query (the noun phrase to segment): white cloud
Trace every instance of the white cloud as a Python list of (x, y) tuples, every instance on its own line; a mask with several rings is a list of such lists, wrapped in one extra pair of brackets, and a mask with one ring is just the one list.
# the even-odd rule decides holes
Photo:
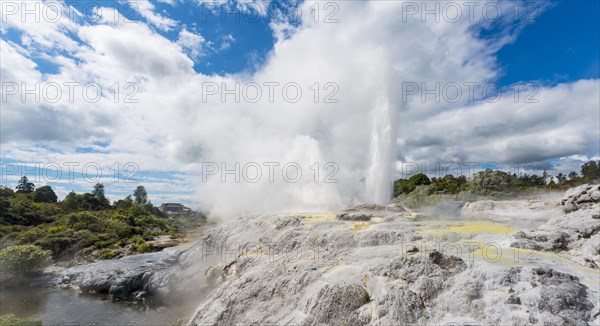
[(151, 24), (157, 28), (163, 31), (168, 31), (177, 25), (177, 21), (164, 16), (160, 13), (156, 13), (154, 4), (152, 4), (150, 0), (140, 0), (129, 3), (135, 10)]
[(23, 32), (21, 43), (30, 51), (66, 51), (70, 52), (77, 49), (78, 43), (67, 35), (70, 32), (76, 32), (78, 25), (76, 19), (79, 13), (74, 9), (60, 2), (47, 2), (36, 0), (27, 1), (7, 2), (0, 10), (8, 10), (8, 12), (0, 13), (2, 16), (2, 30), (14, 29)]
[(180, 31), (177, 43), (186, 51), (187, 51), (192, 59), (196, 59), (204, 55), (204, 46), (208, 45), (207, 42), (202, 35), (193, 33), (189, 31), (185, 28)]
[(482, 102), (475, 105), (453, 107), (448, 105), (448, 110), (432, 113), (426, 118), (420, 118), (418, 124), (421, 128), (407, 128), (400, 128), (401, 149), (407, 162), (450, 162), (454, 161), (471, 162), (522, 163), (534, 162), (581, 153), (599, 153), (597, 138), (600, 139), (599, 122), (600, 93), (598, 87), (598, 80), (581, 80), (575, 83), (563, 84), (552, 87), (541, 87), (536, 95), (537, 103), (524, 103), (524, 98), (516, 102), (514, 97), (505, 95), (495, 103)]
[[(409, 83), (446, 84), (450, 82), (491, 82), (500, 75), (494, 52), (511, 37), (488, 41), (479, 39), (473, 30), (483, 22), (480, 16), (471, 21), (429, 23), (414, 19), (402, 21), (402, 3), (390, 1), (352, 2), (339, 2), (338, 23), (315, 22), (309, 14), (312, 3), (302, 5), (303, 21), (299, 27), (281, 20), (271, 24), (278, 41), (265, 62), (256, 72), (219, 76), (207, 76), (194, 72), (192, 58), (201, 55), (205, 41), (200, 35), (183, 28), (177, 41), (170, 41), (142, 23), (115, 23), (106, 19), (97, 24), (74, 24), (45, 32), (18, 26), (36, 43), (52, 49), (63, 46), (51, 42), (54, 33), (58, 39), (74, 32), (85, 44), (65, 43), (73, 58), (60, 57), (61, 70), (57, 75), (41, 76), (28, 56), (28, 49), (2, 41), (2, 75), (18, 80), (93, 81), (102, 84), (105, 96), (97, 103), (63, 101), (33, 105), (12, 98), (2, 113), (2, 156), (19, 161), (96, 162), (108, 167), (117, 162), (137, 162), (142, 170), (177, 171), (199, 177), (203, 162), (226, 163), (230, 169), (236, 163), (297, 162), (303, 170), (303, 179), (297, 183), (284, 182), (280, 174), (273, 183), (268, 181), (268, 170), (264, 167), (262, 183), (223, 181), (217, 176), (204, 182), (199, 178), (191, 182), (197, 191), (194, 198), (215, 213), (227, 216), (243, 213), (285, 210), (325, 210), (362, 201), (381, 201), (384, 194), (376, 194), (393, 175), (395, 153), (403, 161), (459, 161), (506, 162), (539, 161), (598, 151), (598, 80), (586, 80), (539, 89), (537, 104), (515, 102), (503, 97), (498, 103), (477, 103), (419, 100), (403, 101), (403, 85)], [(208, 84), (242, 91), (250, 81), (261, 85), (262, 97), (257, 104), (228, 94), (223, 101), (219, 93), (204, 100), (203, 94)], [(139, 89), (135, 96), (139, 103), (114, 102), (109, 89), (116, 83), (135, 82)], [(149, 23), (162, 30), (171, 28), (175, 22), (155, 13), (151, 2), (142, 2), (140, 7)], [(294, 82), (302, 88), (302, 96), (298, 102), (291, 103), (282, 97), (282, 86)], [(98, 140), (107, 142), (106, 153), (75, 153), (73, 149)], [(334, 177), (339, 183), (324, 183), (326, 162), (335, 162), (339, 168)], [(265, 83), (278, 83), (272, 104)], [(340, 103), (324, 103), (325, 96), (331, 94)], [(56, 151), (34, 146), (48, 141)], [(165, 181), (155, 181), (155, 186), (169, 188)], [(316, 82), (320, 91), (314, 101)], [(315, 182), (315, 161), (319, 174)]]
[(157, 2), (164, 3), (168, 4), (172, 6), (176, 4), (177, 2), (177, 0), (156, 0)]
[(221, 44), (219, 48), (219, 52), (220, 51), (226, 50), (230, 48), (232, 43), (233, 43), (236, 41), (235, 37), (231, 34), (226, 34), (228, 35), (224, 35), (221, 39)]

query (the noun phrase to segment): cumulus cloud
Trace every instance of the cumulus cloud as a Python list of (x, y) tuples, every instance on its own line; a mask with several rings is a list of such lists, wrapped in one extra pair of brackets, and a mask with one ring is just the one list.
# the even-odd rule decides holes
[[(386, 202), (396, 162), (424, 161), (535, 162), (598, 152), (598, 79), (541, 87), (536, 94), (537, 103), (525, 103), (508, 96), (491, 103), (481, 96), (472, 101), (465, 95), (454, 101), (423, 94), (423, 89), (408, 91), (407, 85), (430, 88), (439, 85), (494, 82), (501, 72), (496, 63), (496, 50), (512, 40), (511, 29), (494, 39), (480, 39), (478, 31), (488, 23), (481, 14), (458, 21), (424, 21), (418, 16), (403, 17), (403, 3), (394, 1), (339, 1), (335, 17), (337, 22), (316, 21), (310, 14), (313, 3), (304, 3), (300, 8), (303, 14), (299, 23), (277, 18), (270, 24), (277, 41), (264, 63), (255, 72), (209, 76), (193, 71), (194, 59), (203, 54), (204, 37), (183, 28), (172, 41), (141, 22), (119, 23), (107, 19), (95, 24), (54, 25), (49, 33), (68, 38), (73, 32), (81, 42), (65, 43), (71, 54), (60, 59), (60, 73), (42, 76), (30, 56), (29, 48), (2, 40), (2, 75), (16, 80), (93, 81), (102, 86), (104, 96), (96, 103), (64, 101), (31, 105), (12, 97), (2, 115), (2, 155), (15, 160), (95, 160), (109, 166), (115, 162), (139, 162), (141, 170), (177, 171), (198, 177), (194, 180), (195, 198), (213, 213), (221, 216), (278, 211), (328, 210), (361, 202)], [(153, 3), (141, 2), (140, 13), (153, 26), (161, 30), (173, 29), (176, 22), (156, 13)], [(115, 102), (110, 88), (116, 83), (134, 82), (136, 103)], [(68, 149), (98, 140), (108, 142), (106, 153), (80, 154)], [(35, 29), (15, 26), (44, 47), (56, 47)], [(21, 149), (50, 138), (61, 152)], [(32, 134), (18, 132), (31, 119), (39, 119)], [(508, 17), (501, 24), (514, 24)], [(238, 176), (226, 173), (237, 169)], [(299, 166), (302, 176), (296, 181)], [(251, 182), (260, 173), (260, 181)]]
[(563, 157), (581, 153), (599, 153), (597, 138), (600, 139), (599, 121), (600, 93), (598, 87), (598, 80), (581, 80), (574, 83), (562, 84), (551, 87), (541, 87), (536, 93), (529, 103), (522, 96), (517, 102), (512, 94), (490, 102), (486, 100), (467, 106), (449, 107), (449, 110), (432, 114), (418, 122), (422, 128), (404, 128), (399, 135), (401, 151), (405, 153), (405, 160), (415, 162), (486, 162), (509, 163), (529, 163), (541, 161), (556, 157)]

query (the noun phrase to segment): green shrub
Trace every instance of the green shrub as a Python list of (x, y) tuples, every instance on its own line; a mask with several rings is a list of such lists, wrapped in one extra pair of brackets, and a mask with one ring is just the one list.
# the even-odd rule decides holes
[(91, 254), (94, 250), (94, 248), (93, 247), (90, 247), (82, 249), (79, 253), (80, 256), (86, 256)]
[(34, 318), (24, 318), (18, 317), (12, 314), (2, 314), (4, 315), (0, 315), (0, 326), (42, 326), (42, 321), (38, 319)]
[(134, 205), (129, 208), (129, 215), (135, 216), (139, 216), (143, 215), (148, 214), (148, 212), (145, 208), (145, 207), (138, 205)]
[(60, 225), (58, 226), (52, 226), (47, 229), (48, 232), (52, 234), (60, 233), (65, 231), (67, 228), (64, 226)]
[(21, 245), (17, 246), (13, 246), (0, 250), (0, 271), (6, 273), (14, 275), (29, 274), (39, 272), (50, 263), (52, 256), (50, 252), (34, 245)]
[(131, 226), (135, 226), (135, 220), (134, 216), (130, 215), (124, 216), (126, 215), (118, 214), (118, 213), (110, 216), (111, 219), (121, 221)]
[(72, 228), (76, 230), (89, 229), (87, 230), (96, 231), (101, 229), (98, 223), (98, 218), (94, 215), (90, 213), (86, 212), (80, 212), (78, 213), (73, 213), (68, 216), (67, 225)]
[(152, 246), (146, 242), (143, 238), (139, 237), (135, 237), (130, 239), (130, 243), (132, 244), (132, 247), (136, 253), (144, 253), (152, 251)]
[(135, 233), (135, 229), (124, 222), (120, 220), (116, 220), (110, 219), (105, 221), (105, 225), (106, 225), (105, 229), (110, 232), (115, 234), (118, 238), (127, 238), (129, 237)]
[(137, 237), (133, 237), (130, 239), (130, 243), (133, 245), (138, 245), (144, 243), (145, 241), (142, 237), (136, 236)]
[(107, 240), (103, 241), (98, 241), (94, 244), (96, 248), (113, 248), (113, 249), (117, 247), (115, 244), (115, 242), (111, 240)]
[(149, 244), (145, 242), (138, 245), (134, 245), (134, 250), (138, 253), (144, 253), (151, 252), (152, 250), (152, 246)]
[(99, 258), (102, 259), (113, 259), (117, 257), (118, 257), (119, 254), (116, 251), (108, 249), (104, 249), (99, 251)]

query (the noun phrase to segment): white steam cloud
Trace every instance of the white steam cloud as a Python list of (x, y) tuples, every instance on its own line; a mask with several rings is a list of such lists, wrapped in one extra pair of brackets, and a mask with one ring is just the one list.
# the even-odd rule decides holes
[[(402, 82), (453, 80), (485, 81), (495, 74), (489, 43), (477, 39), (470, 28), (479, 22), (480, 17), (474, 17), (474, 22), (464, 19), (457, 23), (422, 21), (420, 16), (402, 18), (403, 7), (401, 3), (384, 1), (362, 2), (339, 2), (338, 23), (315, 22), (312, 16), (304, 15), (302, 24), (286, 39), (279, 39), (266, 63), (254, 74), (211, 78), (203, 77), (193, 84), (181, 85), (188, 91), (177, 94), (178, 98), (187, 97), (188, 122), (178, 135), (181, 140), (172, 153), (203, 162), (214, 162), (220, 167), (217, 173), (213, 165), (207, 170), (214, 174), (198, 182), (198, 198), (213, 213), (224, 216), (281, 211), (329, 210), (362, 202), (385, 204), (390, 198), (397, 144), (396, 126), (402, 116), (401, 111), (411, 111), (402, 104)], [(297, 163), (302, 169), (302, 179), (292, 183), (282, 176), (282, 167), (288, 163)], [(262, 166), (262, 178), (256, 184), (243, 179), (245, 166), (250, 177), (255, 176), (255, 164)], [(236, 161), (240, 163), (241, 177), (237, 183), (233, 174), (224, 175), (223, 164), (230, 170), (234, 169)], [(262, 89), (262, 96), (257, 103), (249, 103), (256, 93), (249, 83), (256, 83)], [(269, 180), (266, 162), (275, 162), (280, 165), (274, 169), (274, 180)], [(212, 93), (214, 85), (219, 85), (217, 94), (199, 102), (200, 93)], [(272, 104), (265, 85), (277, 83)], [(422, 105), (412, 110), (432, 111), (441, 108)], [(223, 90), (236, 90), (241, 96), (240, 100)], [(294, 99), (299, 88), (303, 92), (296, 103), (290, 103)], [(285, 85), (296, 85), (287, 89), (288, 99), (282, 92)], [(330, 172), (334, 183), (324, 182)], [(307, 3), (302, 12), (310, 12)], [(295, 169), (289, 169), (289, 175), (294, 176)]]

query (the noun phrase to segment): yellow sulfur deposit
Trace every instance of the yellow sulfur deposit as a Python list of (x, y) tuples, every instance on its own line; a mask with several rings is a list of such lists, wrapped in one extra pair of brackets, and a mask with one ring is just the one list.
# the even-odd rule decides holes
[(426, 229), (419, 232), (419, 233), (424, 234), (441, 235), (451, 233), (476, 234), (484, 233), (493, 234), (512, 234), (517, 230), (506, 224), (488, 221), (461, 221), (456, 223), (440, 222), (430, 222), (425, 224)]
[(302, 220), (302, 224), (308, 227), (310, 227), (315, 224), (321, 222), (329, 221), (333, 221), (336, 219), (336, 215), (331, 213), (323, 213), (321, 214), (316, 214), (308, 215), (304, 216)]
[(369, 227), (369, 223), (354, 223), (353, 227), (353, 231), (356, 232)]

